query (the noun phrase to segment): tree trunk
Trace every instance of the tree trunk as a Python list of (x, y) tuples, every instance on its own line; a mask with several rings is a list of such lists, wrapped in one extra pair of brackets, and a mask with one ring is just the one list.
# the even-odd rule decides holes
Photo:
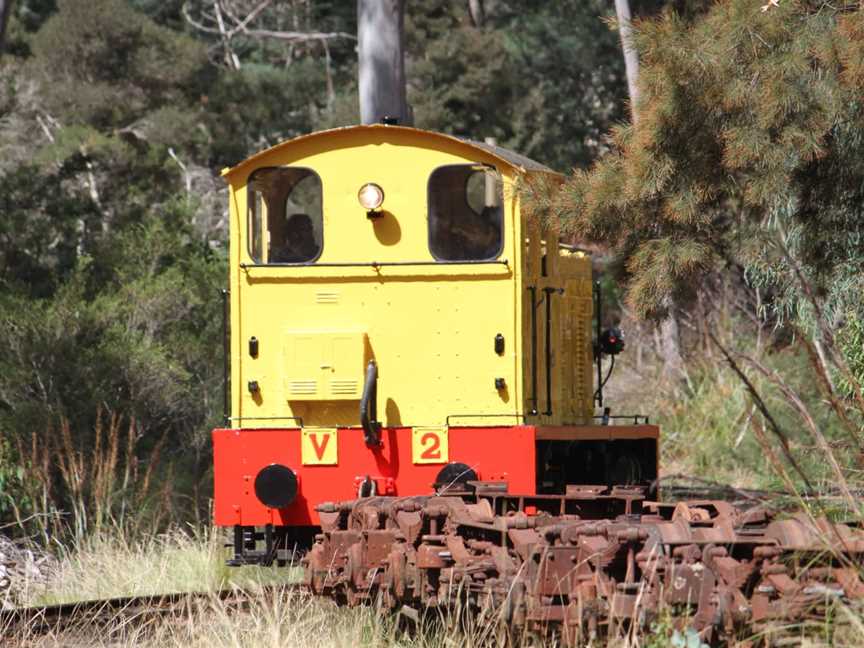
[(1, 56), (5, 45), (5, 33), (11, 11), (13, 0), (0, 0), (0, 54)]
[[(634, 125), (638, 122), (638, 114), (637, 110), (639, 94), (638, 88), (639, 70), (638, 54), (634, 46), (631, 14), (629, 0), (615, 0), (615, 5), (628, 85), (632, 121)], [(674, 311), (674, 305), (668, 300), (668, 313), (665, 319), (660, 323), (659, 327), (664, 373), (676, 377), (680, 377), (683, 371), (683, 362), (680, 350), (679, 328)]]
[(667, 317), (659, 324), (661, 345), (661, 352), (663, 359), (663, 372), (668, 376), (676, 378), (682, 377), (684, 367), (680, 349), (679, 328), (678, 323), (672, 308), (670, 308)]
[(363, 124), (379, 123), (384, 116), (397, 118), (400, 124), (412, 125), (412, 120), (406, 97), (406, 88), (404, 64), (404, 0), (358, 0), (358, 51), (360, 116)]
[(468, 2), (469, 14), (473, 25), (477, 28), (483, 27), (485, 20), (485, 13), (483, 4), (483, 0), (469, 0)]
[(639, 65), (638, 55), (633, 43), (633, 35), (630, 9), (628, 0), (615, 0), (615, 5), (625, 64), (631, 108), (632, 121), (635, 125), (638, 118), (637, 113)]

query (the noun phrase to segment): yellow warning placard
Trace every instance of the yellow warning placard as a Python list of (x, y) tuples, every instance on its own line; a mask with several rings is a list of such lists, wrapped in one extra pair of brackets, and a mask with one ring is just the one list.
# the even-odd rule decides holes
[(412, 435), (412, 460), (414, 464), (434, 464), (447, 463), (449, 451), (448, 442), (448, 427), (414, 427)]
[(303, 465), (334, 465), (338, 464), (337, 433), (337, 428), (303, 428), (301, 438), (301, 457)]

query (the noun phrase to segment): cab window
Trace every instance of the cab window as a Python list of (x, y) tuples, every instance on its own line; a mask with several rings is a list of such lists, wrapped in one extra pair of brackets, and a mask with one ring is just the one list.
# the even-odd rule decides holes
[(323, 244), (322, 185), (319, 177), (312, 169), (297, 167), (260, 168), (251, 174), (248, 183), (248, 250), (253, 262), (259, 264), (312, 263), (320, 256)]
[(428, 195), (429, 248), (434, 258), (440, 261), (477, 261), (494, 259), (501, 253), (502, 245), (503, 202), (501, 176), (491, 167), (478, 164), (444, 166), (435, 169), (429, 178)]

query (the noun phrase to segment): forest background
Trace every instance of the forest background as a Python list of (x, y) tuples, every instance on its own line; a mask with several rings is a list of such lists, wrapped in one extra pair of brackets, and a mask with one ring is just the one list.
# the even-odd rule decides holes
[[(864, 376), (864, 297), (862, 293), (864, 174), (864, 11), (857, 2), (730, 0), (632, 0), (641, 98), (631, 105), (614, 4), (603, 0), (407, 1), (405, 20), (406, 78), (416, 126), (477, 139), (489, 138), (570, 175), (563, 189), (528, 187), (525, 195), (539, 214), (559, 216), (567, 236), (596, 250), (604, 261), (608, 317), (624, 321), (629, 333), (627, 359), (608, 384), (615, 411), (647, 413), (664, 428), (664, 469), (747, 486), (855, 486), (864, 460), (861, 381)], [(209, 436), (222, 414), (222, 306), (219, 293), (226, 281), (226, 191), (217, 171), (288, 137), (359, 121), (357, 100), (356, 3), (319, 0), (184, 2), (177, 0), (7, 0), (8, 21), (0, 66), (0, 517), (46, 534), (72, 528), (79, 534), (115, 521), (151, 530), (182, 521), (207, 522), (212, 481)], [(230, 33), (220, 33), (213, 6), (221, 6)]]

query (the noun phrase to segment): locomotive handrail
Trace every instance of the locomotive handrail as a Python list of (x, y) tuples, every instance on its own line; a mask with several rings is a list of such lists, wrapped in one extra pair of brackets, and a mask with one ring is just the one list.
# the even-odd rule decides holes
[(547, 405), (546, 410), (542, 413), (546, 416), (552, 416), (552, 346), (551, 322), (552, 312), (551, 307), (552, 299), (552, 295), (556, 293), (563, 294), (564, 288), (544, 287), (543, 292), (545, 293), (546, 305), (545, 340), (545, 348), (546, 356), (545, 360), (546, 388)]
[(593, 288), (593, 295), (595, 306), (596, 339), (594, 343), (594, 359), (596, 364), (597, 378), (597, 388), (593, 396), (593, 400), (599, 407), (603, 408), (603, 391), (602, 368), (602, 360), (599, 347), (601, 334), (602, 320), (602, 287), (600, 281), (595, 281)]
[(367, 445), (371, 447), (376, 447), (381, 445), (381, 424), (377, 419), (377, 378), (378, 374), (377, 365), (374, 360), (370, 360), (366, 373), (366, 378), (360, 404), (360, 415), (361, 423), (364, 433), (364, 440)]
[(593, 419), (604, 420), (632, 420), (635, 425), (639, 425), (640, 419), (644, 420), (644, 424), (649, 424), (649, 419), (648, 415), (632, 414), (626, 415), (614, 415), (594, 416)]
[(220, 289), (222, 301), (222, 322), (223, 344), (223, 420), (226, 425), (230, 423), (230, 395), (229, 391), (230, 387), (230, 341), (229, 337), (230, 319), (230, 291), (227, 289)]
[(466, 260), (444, 261), (403, 261), (381, 262), (374, 261), (368, 262), (335, 262), (313, 263), (275, 263), (259, 264), (240, 262), (240, 268), (305, 268), (328, 267), (370, 267), (374, 268), (381, 267), (420, 266), (465, 265), (500, 265), (509, 266), (509, 259), (494, 259), (492, 260)]
[(531, 305), (530, 317), (531, 327), (531, 383), (532, 391), (530, 399), (531, 403), (531, 408), (528, 414), (534, 416), (538, 414), (538, 393), (537, 395), (538, 388), (537, 384), (538, 380), (537, 373), (537, 320), (536, 309), (539, 304), (536, 303), (537, 286), (528, 286), (527, 289), (530, 293)]
[(300, 428), (305, 428), (302, 417), (292, 416), (254, 416), (252, 417), (240, 416), (234, 417), (226, 417), (228, 421), (262, 420), (292, 420), (298, 422)]

